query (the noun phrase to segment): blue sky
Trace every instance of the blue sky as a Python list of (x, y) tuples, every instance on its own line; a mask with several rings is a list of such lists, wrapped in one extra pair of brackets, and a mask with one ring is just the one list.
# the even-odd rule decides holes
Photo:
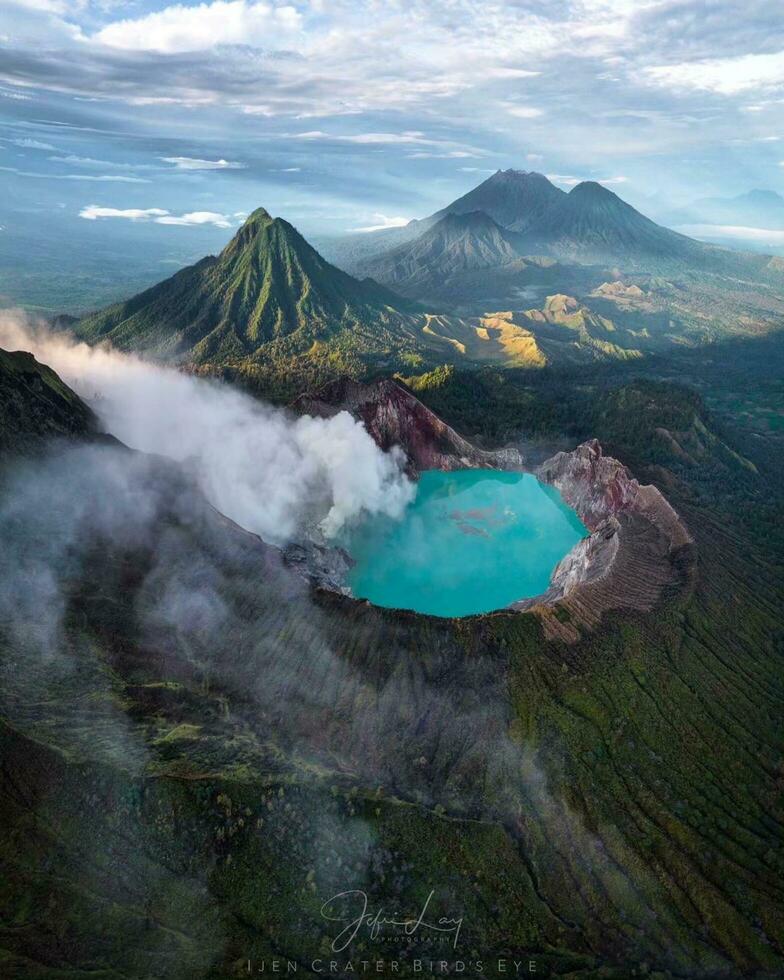
[(566, 188), (580, 179), (598, 179), (653, 216), (697, 197), (738, 194), (755, 187), (784, 190), (784, 42), (779, 5), (768, 0), (387, 0), (311, 0), (288, 3), (217, 0), (200, 4), (103, 0), (4, 0), (0, 22), (0, 177), (5, 187), (0, 218), (6, 236), (24, 224), (63, 229), (72, 235), (137, 235), (198, 250), (223, 242), (244, 213), (260, 205), (293, 221), (305, 234), (316, 236), (378, 226), (430, 213), (499, 168), (539, 169)]

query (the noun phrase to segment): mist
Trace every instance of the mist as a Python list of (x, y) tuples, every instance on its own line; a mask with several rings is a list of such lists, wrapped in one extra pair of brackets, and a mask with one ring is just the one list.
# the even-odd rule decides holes
[(278, 546), (309, 533), (333, 539), (344, 526), (370, 513), (399, 517), (416, 490), (403, 471), (404, 457), (400, 449), (382, 453), (362, 425), (344, 411), (328, 419), (295, 416), (265, 404), (225, 384), (186, 375), (104, 347), (92, 347), (55, 333), (18, 311), (0, 312), (0, 348), (30, 350), (39, 361), (50, 366), (93, 408), (106, 430), (131, 448), (168, 457), (186, 465), (211, 503), (229, 518)]

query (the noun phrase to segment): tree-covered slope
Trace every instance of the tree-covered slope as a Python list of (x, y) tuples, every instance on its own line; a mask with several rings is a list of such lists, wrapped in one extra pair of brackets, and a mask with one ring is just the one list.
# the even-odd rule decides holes
[(11, 352), (0, 349), (0, 451), (23, 451), (36, 447), (49, 438), (82, 436), (90, 432), (97, 423), (94, 414), (82, 400), (47, 366), (39, 363), (31, 353), (21, 351)]
[(134, 298), (82, 319), (76, 328), (77, 335), (91, 342), (106, 339), (119, 349), (141, 351), (161, 357), (195, 363), (217, 363), (252, 356), (271, 344), (293, 351), (306, 349), (316, 341), (329, 340), (344, 330), (360, 326), (404, 323), (408, 303), (372, 281), (359, 281), (326, 262), (290, 224), (259, 209), (253, 212), (219, 256), (207, 257)]

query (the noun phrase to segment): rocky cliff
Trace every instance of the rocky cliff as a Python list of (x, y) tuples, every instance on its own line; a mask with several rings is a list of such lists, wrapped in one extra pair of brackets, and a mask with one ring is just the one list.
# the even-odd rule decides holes
[(397, 444), (406, 452), (409, 471), (414, 474), (427, 469), (453, 470), (470, 467), (518, 470), (524, 464), (520, 453), (514, 449), (487, 451), (476, 448), (421, 403), (417, 398), (394, 381), (384, 380), (367, 384), (346, 379), (331, 383), (312, 395), (303, 395), (295, 401), (293, 408), (298, 412), (327, 417), (344, 409), (363, 422), (367, 430), (380, 447), (386, 451)]
[(555, 487), (591, 532), (555, 567), (549, 589), (541, 596), (515, 604), (514, 608), (536, 610), (542, 619), (547, 636), (573, 641), (580, 636), (579, 626), (596, 627), (603, 613), (616, 607), (650, 611), (668, 587), (685, 588), (692, 582), (695, 558), (694, 541), (674, 509), (655, 486), (641, 486), (620, 461), (604, 455), (598, 440), (590, 440), (570, 452), (559, 452), (536, 469), (536, 478)]

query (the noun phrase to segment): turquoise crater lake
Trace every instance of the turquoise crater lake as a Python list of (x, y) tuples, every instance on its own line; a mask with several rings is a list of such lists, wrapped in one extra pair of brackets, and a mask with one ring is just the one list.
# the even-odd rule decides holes
[(407, 609), (448, 618), (498, 610), (518, 600), (538, 595), (547, 589), (554, 567), (588, 532), (575, 512), (564, 503), (557, 491), (527, 474), (470, 469), (447, 472), (433, 470), (422, 472), (415, 498), (399, 521), (379, 516), (368, 519), (348, 532), (341, 543), (355, 561), (347, 579), (354, 595), (380, 606)]

